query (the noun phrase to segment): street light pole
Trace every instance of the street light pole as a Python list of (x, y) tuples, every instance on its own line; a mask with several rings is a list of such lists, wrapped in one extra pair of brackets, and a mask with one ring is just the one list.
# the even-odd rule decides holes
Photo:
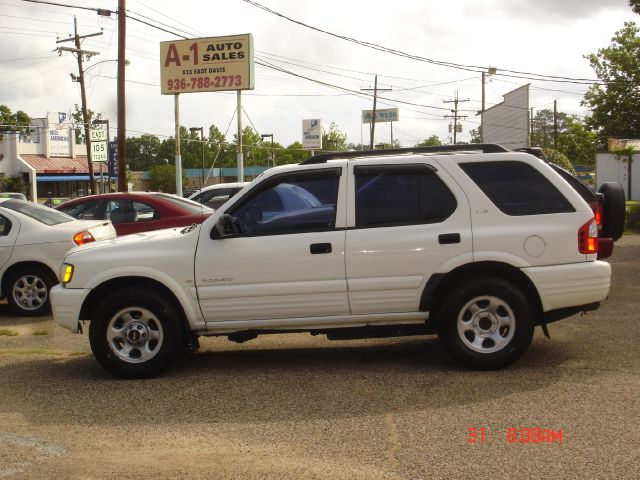
[(192, 127), (191, 126), (190, 131), (200, 131), (201, 149), (202, 153), (201, 164), (201, 182), (200, 189), (204, 188), (205, 174), (204, 175), (205, 167), (205, 155), (204, 140), (203, 127)]
[(263, 140), (270, 137), (271, 141), (271, 153), (272, 165), (275, 166), (274, 138), (273, 134), (261, 134), (261, 137)]

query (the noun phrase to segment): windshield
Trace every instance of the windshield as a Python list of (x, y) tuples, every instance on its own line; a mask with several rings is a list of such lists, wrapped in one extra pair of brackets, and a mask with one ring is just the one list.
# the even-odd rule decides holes
[(197, 202), (191, 200), (168, 194), (159, 193), (155, 193), (154, 195), (175, 205), (186, 210), (191, 213), (212, 212), (213, 210), (206, 206)]
[(74, 218), (66, 214), (44, 206), (39, 204), (21, 200), (11, 199), (0, 203), (0, 206), (20, 213), (31, 218), (47, 225), (55, 225), (76, 220)]

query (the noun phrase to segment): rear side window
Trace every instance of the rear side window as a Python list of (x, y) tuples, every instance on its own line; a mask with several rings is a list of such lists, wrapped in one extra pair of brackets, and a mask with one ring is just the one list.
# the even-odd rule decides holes
[(571, 204), (551, 182), (533, 167), (523, 162), (508, 161), (506, 162), (487, 162), (461, 163), (460, 166), (498, 208), (505, 214), (516, 216), (574, 212), (575, 210)]
[(456, 199), (432, 168), (425, 165), (375, 165), (354, 167), (356, 186), (356, 227), (365, 228), (442, 222), (452, 214), (457, 207)]

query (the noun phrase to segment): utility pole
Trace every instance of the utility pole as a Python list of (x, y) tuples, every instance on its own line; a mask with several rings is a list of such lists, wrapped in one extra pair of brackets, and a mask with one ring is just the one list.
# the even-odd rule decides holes
[(376, 119), (376, 115), (377, 93), (380, 91), (390, 91), (393, 89), (378, 89), (377, 84), (377, 75), (376, 75), (373, 89), (369, 88), (365, 89), (361, 88), (361, 91), (373, 91), (374, 93), (373, 100), (373, 104), (372, 119), (370, 127), (370, 149), (373, 150), (374, 148), (375, 123)]
[(484, 143), (483, 124), (483, 116), (486, 108), (485, 103), (486, 97), (485, 93), (486, 77), (487, 73), (490, 76), (496, 73), (497, 69), (494, 67), (489, 67), (487, 72), (481, 72), (482, 80), (482, 99), (480, 115), (481, 115), (481, 121), (479, 130), (480, 136), (480, 143)]
[(126, 22), (126, 15), (125, 0), (118, 0), (118, 64), (117, 87), (117, 114), (118, 164), (118, 192), (124, 192), (128, 191), (128, 187), (126, 179), (126, 127), (125, 92), (125, 66)]
[(534, 142), (534, 110), (532, 106), (530, 109), (530, 136), (529, 147), (532, 147)]
[(86, 92), (84, 79), (83, 60), (83, 56), (90, 57), (100, 53), (86, 50), (82, 50), (80, 40), (86, 38), (104, 34), (101, 32), (82, 36), (78, 35), (77, 24), (77, 19), (74, 15), (74, 36), (69, 38), (57, 41), (56, 43), (61, 43), (71, 41), (75, 41), (75, 48), (63, 47), (58, 47), (58, 51), (60, 55), (64, 51), (68, 51), (73, 53), (77, 56), (78, 70), (79, 73), (77, 77), (71, 74), (72, 81), (77, 81), (80, 85), (83, 122), (89, 175), (89, 194), (95, 193), (95, 181), (93, 173), (93, 163), (91, 157), (91, 142), (89, 130), (90, 130), (86, 97)]
[(454, 115), (445, 115), (444, 118), (454, 118), (453, 133), (453, 144), (457, 143), (458, 119), (461, 118), (467, 118), (467, 115), (458, 115), (459, 110), (457, 104), (470, 101), (470, 99), (464, 99), (462, 100), (458, 98), (458, 91), (456, 91), (454, 100), (444, 100), (443, 103), (454, 103), (454, 107), (451, 111)]
[(554, 127), (553, 140), (554, 150), (557, 150), (558, 131), (558, 127), (557, 106), (557, 100), (554, 100), (554, 106), (553, 117)]

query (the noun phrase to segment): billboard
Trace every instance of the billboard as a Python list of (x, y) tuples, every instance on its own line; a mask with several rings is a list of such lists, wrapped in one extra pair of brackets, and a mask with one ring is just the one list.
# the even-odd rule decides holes
[(321, 119), (308, 119), (303, 121), (303, 149), (313, 150), (322, 149), (322, 124)]
[(220, 37), (212, 37), (160, 42), (160, 51), (161, 94), (165, 94), (241, 90), (254, 89), (254, 65), (253, 38), (251, 34), (240, 35)]
[(529, 146), (529, 83), (504, 95), (504, 101), (486, 110), (482, 113), (482, 119), (481, 123), (484, 143), (497, 143), (509, 149), (521, 148)]
[[(376, 113), (375, 120), (376, 123), (387, 122), (395, 122), (399, 120), (399, 108), (391, 108), (389, 109), (376, 109)], [(371, 123), (373, 115), (373, 110), (362, 110), (362, 124)]]
[(64, 112), (47, 112), (47, 125), (48, 147), (48, 156), (51, 157), (71, 157), (71, 125), (69, 121), (69, 116)]

